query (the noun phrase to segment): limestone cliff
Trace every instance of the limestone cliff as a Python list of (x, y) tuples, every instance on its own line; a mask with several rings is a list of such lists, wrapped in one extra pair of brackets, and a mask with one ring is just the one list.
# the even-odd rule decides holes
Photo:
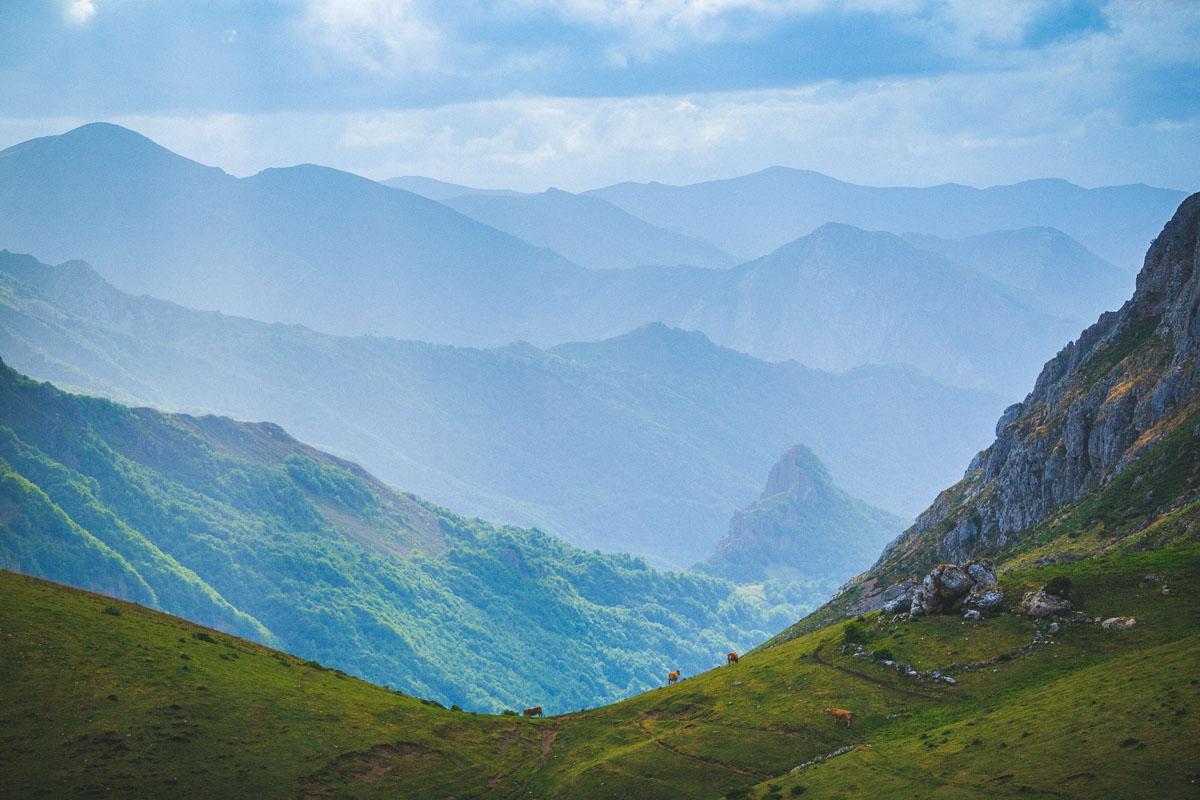
[[(1200, 193), (1186, 199), (1149, 249), (1133, 296), (1119, 311), (1106, 313), (1045, 365), (1030, 395), (1005, 411), (998, 424), (994, 443), (975, 458), (961, 482), (943, 492), (913, 526), (890, 545), (865, 579), (881, 587), (885, 580), (918, 572), (933, 564), (1014, 552), (1032, 543), (1024, 540), (1031, 530), (1051, 519), (1057, 511), (1115, 480), (1130, 465), (1185, 423), (1196, 428), (1185, 447), (1194, 453), (1200, 448), (1195, 421), (1200, 374), (1197, 364), (1200, 341)], [(1165, 493), (1153, 510), (1158, 516), (1195, 500), (1195, 480), (1181, 482), (1179, 492)], [(1146, 485), (1143, 490), (1152, 497), (1157, 487)]]

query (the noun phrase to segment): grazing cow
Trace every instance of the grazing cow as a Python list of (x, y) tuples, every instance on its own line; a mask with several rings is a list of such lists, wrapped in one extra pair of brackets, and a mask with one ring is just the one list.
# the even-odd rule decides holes
[(526, 708), (523, 713), (526, 718), (539, 717), (543, 716), (543, 711), (541, 705), (529, 708)]
[(853, 716), (851, 711), (843, 709), (829, 708), (825, 708), (824, 713), (831, 716), (836, 723), (844, 722), (847, 727), (851, 727)]
[(729, 652), (727, 656), (727, 664), (730, 665), (738, 663), (739, 657), (736, 652)]
[(680, 679), (681, 672), (677, 668), (677, 670), (670, 672), (667, 677), (669, 685), (673, 684)]

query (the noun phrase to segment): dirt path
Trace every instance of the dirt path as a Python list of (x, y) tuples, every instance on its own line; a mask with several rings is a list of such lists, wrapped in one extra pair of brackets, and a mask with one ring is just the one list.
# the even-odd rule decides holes
[(769, 773), (748, 769), (683, 751), (673, 747), (657, 737), (645, 724), (646, 720), (642, 718), (637, 720), (635, 724), (641, 732), (647, 736), (654, 744), (676, 755), (696, 762), (730, 771), (743, 776), (753, 778), (760, 781), (773, 777), (773, 773)]
[(817, 647), (811, 655), (814, 662), (820, 665), (846, 674), (875, 685), (885, 688), (902, 695), (928, 700), (937, 700), (937, 695), (899, 686), (879, 678), (826, 661), (821, 654), (822, 647)]

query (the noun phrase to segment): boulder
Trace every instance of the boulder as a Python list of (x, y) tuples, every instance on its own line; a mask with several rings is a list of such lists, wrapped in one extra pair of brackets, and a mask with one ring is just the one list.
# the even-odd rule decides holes
[(962, 565), (942, 564), (931, 570), (913, 590), (910, 612), (913, 616), (938, 613), (953, 613), (963, 608), (983, 613), (995, 610), (1003, 600), (1003, 594), (999, 588), (994, 567), (989, 560), (970, 561)]
[(1136, 618), (1131, 616), (1114, 617), (1106, 619), (1101, 623), (1103, 628), (1109, 630), (1126, 630), (1133, 627), (1136, 623)]
[(973, 609), (969, 609), (964, 612), (963, 617), (964, 619), (973, 621), (977, 621), (982, 619), (982, 614), (977, 610)]
[(1043, 588), (1033, 592), (1027, 592), (1023, 597), (1019, 606), (1021, 612), (1031, 617), (1040, 618), (1063, 613), (1071, 609), (1071, 605), (1068, 600), (1049, 593)]

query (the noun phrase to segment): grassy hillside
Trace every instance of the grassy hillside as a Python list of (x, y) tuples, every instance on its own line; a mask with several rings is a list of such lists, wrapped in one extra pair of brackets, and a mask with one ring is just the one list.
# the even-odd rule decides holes
[(557, 712), (615, 699), (651, 686), (667, 668), (709, 666), (726, 648), (760, 641), (771, 622), (724, 580), (656, 571), (634, 557), (584, 552), (537, 531), (503, 528), (460, 517), (383, 484), (357, 466), (301, 444), (275, 425), (238, 423), (224, 418), (172, 415), (64, 393), (48, 384), (37, 384), (0, 365), (0, 567), (117, 595), (313, 658), (387, 685), (480, 710), (536, 701)]
[[(1132, 613), (1139, 621), (1131, 631), (1108, 631), (1093, 623), (1068, 623), (1054, 636), (1042, 624), (1009, 613), (974, 624), (946, 616), (891, 624), (872, 614), (860, 622), (844, 622), (613, 706), (541, 721), (443, 710), (295, 658), (132, 605), (10, 574), (0, 574), (0, 625), (5, 641), (0, 660), (0, 772), (7, 788), (24, 797), (156, 796), (261, 797), (562, 797), (579, 798), (862, 797), (866, 796), (1122, 798), (1190, 796), (1200, 753), (1200, 687), (1194, 670), (1200, 651), (1200, 548), (1133, 553), (1008, 573), (1001, 580), (1010, 598), (1057, 575), (1072, 581), (1071, 598), (1088, 618)], [(923, 672), (937, 668), (955, 677), (956, 684), (909, 677), (874, 660), (842, 652), (847, 637)], [(821, 710), (831, 706), (853, 710), (855, 725), (839, 728)], [(853, 746), (852, 750), (815, 765), (800, 766)], [(948, 665), (987, 661), (971, 671)]]

